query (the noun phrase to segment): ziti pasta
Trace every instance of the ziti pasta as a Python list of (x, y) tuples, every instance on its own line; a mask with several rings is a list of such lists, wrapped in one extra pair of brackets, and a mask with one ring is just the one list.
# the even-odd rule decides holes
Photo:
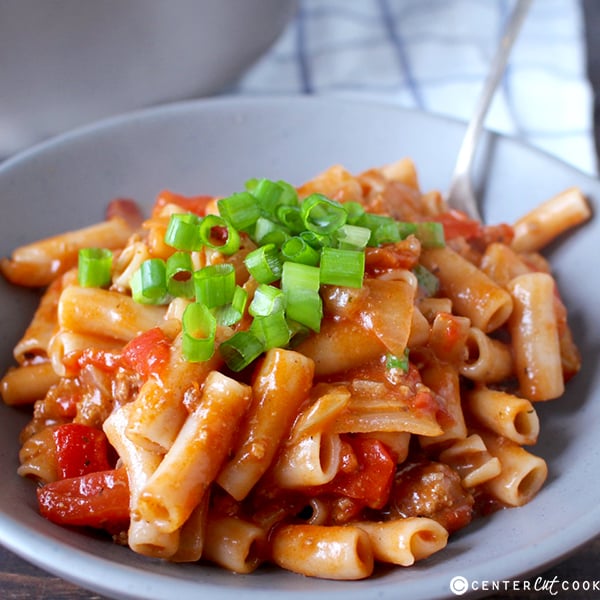
[(3, 275), (14, 284), (44, 288), (38, 308), (14, 350), (15, 364), (0, 382), (3, 401), (12, 406), (32, 405), (33, 417), (21, 434), (19, 475), (36, 480), (40, 514), (57, 524), (100, 529), (138, 553), (177, 562), (207, 561), (246, 574), (267, 563), (310, 576), (337, 579), (367, 578), (380, 562), (408, 566), (443, 549), (452, 533), (494, 509), (521, 506), (532, 499), (546, 480), (547, 463), (531, 451), (541, 430), (535, 403), (558, 398), (581, 364), (555, 280), (539, 250), (558, 235), (589, 218), (589, 208), (578, 189), (567, 190), (511, 224), (484, 225), (446, 207), (439, 192), (421, 193), (411, 160), (353, 175), (337, 165), (297, 188), (283, 181), (258, 179), (247, 182), (244, 191), (222, 198), (161, 192), (146, 219), (131, 200), (114, 200), (103, 223), (29, 244), (1, 262)]

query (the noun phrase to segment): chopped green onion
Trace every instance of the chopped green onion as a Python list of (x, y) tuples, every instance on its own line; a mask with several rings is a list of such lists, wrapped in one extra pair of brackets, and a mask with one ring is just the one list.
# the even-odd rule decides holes
[(229, 255), (238, 251), (240, 246), (240, 238), (239, 234), (235, 228), (221, 217), (213, 214), (208, 214), (201, 220), (199, 228), (199, 236), (202, 244), (210, 248), (216, 249), (223, 254)]
[(225, 305), (231, 303), (234, 295), (236, 283), (235, 278), (235, 270), (232, 264), (226, 263), (221, 264), (210, 265), (198, 270), (194, 274), (194, 285), (196, 301), (205, 305), (209, 308), (213, 308)]
[(219, 199), (217, 203), (220, 215), (237, 229), (244, 231), (248, 230), (253, 227), (260, 214), (260, 209), (254, 196), (249, 192), (240, 192), (225, 198)]
[(215, 316), (219, 324), (227, 326), (231, 326), (240, 321), (246, 308), (248, 295), (246, 289), (236, 285), (232, 299), (230, 303), (216, 308), (215, 312)]
[(255, 317), (252, 322), (249, 331), (253, 333), (263, 344), (265, 350), (277, 347), (286, 347), (290, 340), (291, 332), (286, 319), (284, 311), (279, 311), (270, 315)]
[(365, 254), (361, 251), (349, 250), (334, 248), (323, 248), (321, 255), (320, 270), (320, 283), (357, 288), (362, 287), (365, 267)]
[(297, 234), (304, 231), (305, 227), (302, 219), (300, 207), (296, 205), (282, 205), (277, 207), (275, 215), (277, 218), (283, 225), (289, 231), (293, 234)]
[(197, 303), (191, 303), (186, 307), (182, 316), (182, 351), (185, 358), (191, 362), (201, 362), (207, 360), (213, 356), (215, 347), (216, 319), (205, 305)]
[(320, 258), (320, 253), (306, 242), (302, 237), (294, 236), (289, 239), (282, 245), (281, 250), (282, 257), (286, 260), (314, 266), (318, 265)]
[(171, 215), (164, 239), (166, 244), (178, 250), (191, 251), (195, 251), (200, 249), (202, 245), (199, 235), (199, 231), (198, 226), (200, 222), (200, 218), (196, 215), (192, 213), (176, 213)]
[(397, 224), (398, 229), (401, 239), (406, 239), (409, 235), (417, 233), (417, 224), (413, 222), (408, 222), (398, 221)]
[(78, 257), (78, 281), (80, 286), (85, 287), (107, 287), (111, 282), (111, 275), (113, 254), (111, 250), (104, 248), (84, 248), (79, 250)]
[(366, 212), (364, 206), (358, 202), (352, 201), (347, 201), (342, 204), (347, 213), (347, 221), (349, 224), (356, 225)]
[(365, 248), (371, 236), (371, 232), (368, 228), (355, 225), (346, 224), (335, 231), (335, 237), (338, 241), (338, 247), (343, 249), (356, 250), (361, 250)]
[(137, 302), (143, 304), (163, 304), (167, 302), (168, 298), (166, 276), (166, 266), (164, 260), (157, 258), (152, 258), (144, 261), (133, 275), (130, 281), (133, 299)]
[(399, 369), (405, 372), (407, 372), (409, 368), (409, 350), (410, 349), (406, 348), (402, 356), (400, 356), (389, 353), (386, 356), (386, 361), (385, 365), (387, 370), (394, 369)]
[(167, 292), (173, 296), (187, 298), (192, 298), (194, 294), (193, 273), (194, 269), (190, 253), (181, 251), (177, 251), (168, 258), (166, 262), (166, 272)]
[(424, 248), (443, 247), (445, 246), (445, 242), (444, 229), (442, 223), (438, 222), (420, 222), (416, 224), (417, 228), (416, 236), (420, 241)]
[(319, 234), (312, 231), (305, 231), (300, 232), (299, 237), (307, 243), (308, 245), (317, 250), (319, 250), (325, 247), (333, 245), (333, 241), (331, 236)]
[(248, 309), (249, 314), (254, 317), (259, 316), (267, 316), (275, 312), (283, 311), (284, 307), (284, 295), (281, 289), (265, 284), (260, 284), (255, 291), (253, 299)]
[(264, 178), (262, 179), (257, 179), (247, 182), (247, 187), (249, 187), (259, 206), (263, 214), (270, 215), (274, 215), (276, 207), (285, 191), (282, 185), (277, 182)]
[(366, 227), (371, 230), (371, 236), (369, 242), (369, 246), (379, 246), (383, 244), (398, 242), (401, 238), (397, 222), (391, 217), (384, 215), (365, 213), (358, 223), (361, 226)]
[(260, 283), (270, 283), (277, 280), (281, 277), (282, 266), (279, 254), (279, 251), (273, 243), (261, 246), (250, 252), (245, 257), (244, 262), (250, 274)]
[(220, 344), (219, 350), (228, 367), (235, 372), (239, 372), (252, 363), (265, 349), (264, 342), (258, 338), (255, 334), (247, 330), (237, 332), (227, 340)]
[(260, 245), (264, 245), (270, 243), (272, 243), (279, 248), (290, 237), (288, 231), (282, 225), (264, 217), (259, 217), (256, 222), (255, 228), (252, 236), (255, 242)]
[(412, 270), (417, 279), (418, 284), (428, 297), (434, 296), (437, 292), (440, 286), (439, 279), (430, 271), (425, 267), (423, 265), (417, 264)]
[(335, 231), (345, 224), (348, 215), (342, 204), (336, 201), (332, 200), (321, 194), (313, 193), (304, 199), (301, 205), (301, 213), (306, 229), (321, 234), (329, 234)]
[(278, 180), (277, 183), (282, 189), (282, 193), (278, 200), (278, 206), (298, 206), (298, 195), (297, 191), (295, 187), (289, 183), (283, 180)]
[(257, 338), (263, 342), (264, 348), (266, 350), (277, 347), (284, 347), (290, 342), (291, 332), (286, 319), (285, 313), (282, 309), (268, 315), (255, 317), (249, 329)]
[(285, 299), (286, 315), (291, 319), (308, 327), (314, 331), (319, 331), (323, 313), (322, 300), (319, 294), (320, 280), (320, 272), (318, 267), (288, 261), (283, 263), (281, 286)]

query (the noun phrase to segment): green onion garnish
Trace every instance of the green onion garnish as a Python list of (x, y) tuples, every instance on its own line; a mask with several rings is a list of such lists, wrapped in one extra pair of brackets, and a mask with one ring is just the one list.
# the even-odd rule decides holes
[(347, 213), (347, 222), (353, 225), (357, 224), (366, 212), (364, 206), (358, 202), (352, 201), (343, 202), (343, 206)]
[(442, 223), (438, 222), (421, 222), (416, 223), (417, 229), (416, 236), (420, 241), (424, 248), (443, 247), (445, 246), (445, 242), (444, 229)]
[(85, 287), (107, 287), (111, 282), (111, 275), (113, 254), (111, 250), (104, 248), (84, 248), (79, 250), (78, 257), (78, 281), (80, 286)]
[(277, 248), (274, 244), (270, 243), (259, 247), (253, 250), (246, 255), (244, 262), (250, 274), (260, 283), (270, 283), (275, 281), (281, 277), (282, 265), (279, 252)]
[(362, 287), (365, 268), (365, 253), (357, 251), (333, 248), (324, 248), (321, 253), (320, 272), (320, 283), (356, 288)]
[(231, 303), (234, 295), (236, 284), (234, 266), (228, 263), (222, 263), (224, 264), (210, 265), (196, 271), (193, 278), (196, 301), (205, 305), (209, 308), (213, 308), (225, 305)]
[(135, 301), (142, 304), (165, 304), (169, 299), (167, 291), (166, 268), (165, 262), (161, 259), (157, 258), (152, 258), (144, 261), (133, 275), (130, 282), (132, 292), (132, 296)]
[(337, 239), (338, 247), (342, 249), (357, 250), (361, 250), (365, 248), (371, 236), (371, 232), (368, 228), (355, 225), (345, 224), (335, 232), (335, 238)]
[(253, 195), (248, 192), (240, 192), (218, 200), (217, 205), (221, 216), (239, 230), (246, 231), (253, 227), (260, 214), (260, 209)]
[(171, 215), (164, 239), (166, 244), (178, 250), (191, 251), (196, 251), (200, 249), (202, 245), (199, 235), (199, 228), (200, 218), (196, 215), (192, 213), (176, 213)]
[(216, 215), (211, 214), (205, 216), (201, 221), (199, 227), (199, 236), (202, 244), (207, 247), (215, 249), (226, 255), (230, 255), (239, 250), (240, 244), (240, 237), (238, 231), (223, 218)]
[(319, 294), (320, 282), (320, 271), (318, 267), (292, 262), (284, 262), (282, 271), (281, 286), (285, 299), (285, 306), (287, 317), (306, 326), (315, 331), (319, 331), (323, 314), (322, 305), (322, 300)]
[(302, 237), (294, 236), (287, 240), (281, 247), (281, 254), (284, 260), (315, 266), (318, 265), (320, 258), (320, 253), (306, 242)]
[(279, 183), (265, 178), (259, 179), (250, 180), (246, 185), (256, 199), (262, 213), (267, 215), (274, 214), (277, 205), (285, 190)]
[(265, 316), (256, 316), (253, 320), (249, 330), (260, 340), (263, 342), (264, 348), (266, 350), (277, 347), (284, 347), (290, 342), (291, 332), (283, 310), (279, 310)]
[(406, 239), (409, 235), (417, 233), (417, 224), (413, 222), (408, 222), (398, 221), (397, 226), (401, 239)]
[(271, 243), (278, 247), (279, 247), (290, 237), (289, 232), (284, 226), (272, 220), (260, 216), (256, 221), (255, 229), (252, 236), (255, 242), (260, 245), (265, 245)]
[(400, 356), (389, 353), (386, 356), (386, 361), (385, 365), (387, 370), (394, 369), (399, 369), (405, 372), (407, 372), (409, 368), (409, 350), (410, 349), (406, 348), (402, 356)]
[(246, 330), (236, 332), (232, 337), (219, 345), (219, 350), (228, 367), (233, 371), (237, 372), (242, 370), (253, 362), (265, 349), (264, 344), (253, 332)]
[(248, 309), (249, 314), (254, 317), (261, 316), (267, 316), (276, 312), (281, 312), (284, 308), (284, 295), (282, 290), (273, 286), (265, 284), (260, 284), (255, 291), (253, 299)]
[(190, 253), (181, 251), (177, 251), (168, 258), (166, 262), (166, 280), (168, 293), (175, 297), (192, 298), (194, 295), (193, 272), (194, 270)]
[(230, 303), (216, 308), (215, 315), (218, 323), (225, 326), (231, 326), (240, 321), (246, 308), (248, 295), (246, 289), (236, 285), (232, 299)]
[(214, 353), (216, 329), (216, 319), (205, 305), (197, 303), (191, 303), (185, 308), (182, 318), (182, 351), (185, 358), (191, 362), (200, 362), (210, 359)]
[(426, 296), (430, 297), (435, 295), (439, 289), (439, 279), (430, 271), (422, 265), (418, 264), (411, 270), (417, 278), (417, 282), (420, 288), (425, 292)]
[(305, 230), (300, 208), (298, 205), (282, 205), (277, 207), (275, 215), (285, 228), (293, 234), (297, 234)]
[(301, 213), (306, 229), (321, 234), (329, 234), (335, 231), (345, 224), (348, 215), (342, 204), (328, 198), (322, 194), (314, 193), (304, 199), (301, 205)]

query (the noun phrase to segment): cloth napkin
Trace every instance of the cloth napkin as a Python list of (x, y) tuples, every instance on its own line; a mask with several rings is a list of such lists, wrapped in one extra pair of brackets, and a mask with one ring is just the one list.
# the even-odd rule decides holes
[[(467, 121), (481, 90), (513, 6), (514, 0), (299, 0), (296, 16), (269, 52), (251, 68), (229, 93), (246, 95), (317, 94), (378, 100)], [(511, 54), (508, 66), (489, 111), (485, 127), (517, 138), (549, 153), (589, 174), (598, 174), (593, 138), (593, 93), (586, 72), (586, 48), (582, 5), (579, 0), (534, 0)]]

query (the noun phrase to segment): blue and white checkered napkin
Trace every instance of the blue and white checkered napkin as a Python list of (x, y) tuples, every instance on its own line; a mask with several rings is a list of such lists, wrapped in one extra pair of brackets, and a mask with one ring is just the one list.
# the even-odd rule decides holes
[[(324, 94), (375, 99), (467, 120), (480, 92), (514, 0), (299, 0), (298, 14), (272, 49), (245, 75), (232, 92), (242, 94)], [(509, 66), (488, 114), (486, 127), (519, 138), (554, 155), (588, 173), (597, 174), (595, 150), (593, 143), (592, 90), (587, 79), (583, 17), (579, 0), (536, 0), (532, 6), (511, 54)]]

